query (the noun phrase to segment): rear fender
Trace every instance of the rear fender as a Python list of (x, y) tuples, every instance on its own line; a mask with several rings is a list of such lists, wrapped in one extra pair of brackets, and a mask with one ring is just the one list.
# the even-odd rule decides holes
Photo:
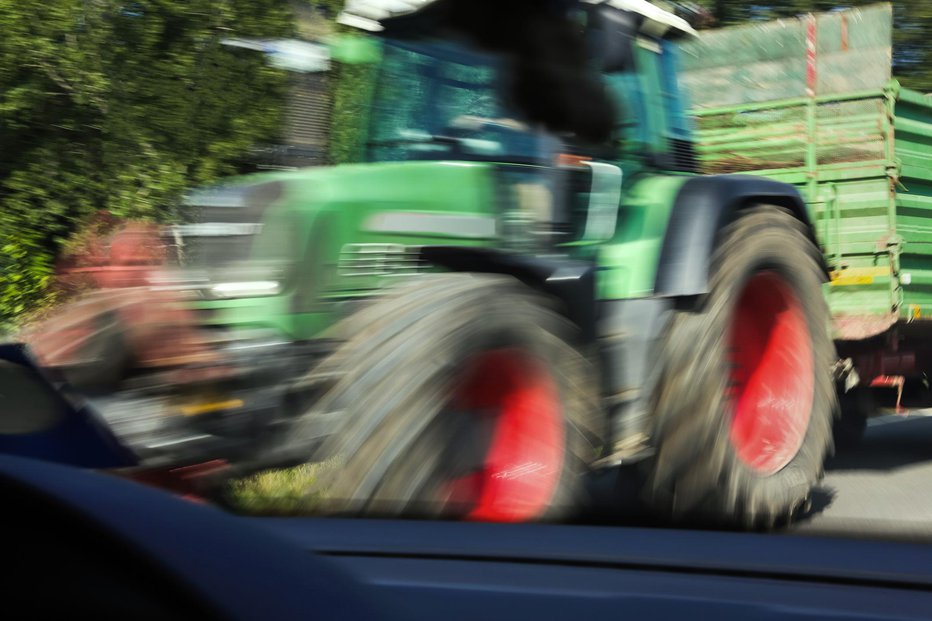
[[(735, 219), (743, 209), (758, 204), (770, 204), (786, 208), (805, 225), (810, 240), (818, 248), (817, 239), (804, 202), (796, 187), (769, 179), (747, 175), (715, 175), (690, 178), (679, 190), (670, 214), (669, 223), (662, 247), (656, 276), (654, 292), (658, 297), (681, 297), (700, 296), (707, 293), (711, 257), (716, 245), (719, 231)], [(828, 269), (822, 257), (822, 265), (827, 281)]]

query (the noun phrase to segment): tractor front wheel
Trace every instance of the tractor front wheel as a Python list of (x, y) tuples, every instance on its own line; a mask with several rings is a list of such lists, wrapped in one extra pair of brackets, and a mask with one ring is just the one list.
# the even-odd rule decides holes
[(596, 456), (600, 435), (596, 376), (586, 359), (572, 346), (573, 326), (547, 305), (547, 301), (509, 277), (463, 274), (426, 277), (390, 292), (348, 320), (343, 330), (351, 337), (331, 360), (338, 378), (316, 407), (340, 413), (343, 423), (323, 450), (340, 464), (325, 491), (328, 506), (335, 512), (380, 516), (405, 515), (458, 518), (486, 521), (533, 521), (562, 516), (578, 507), (584, 470)]

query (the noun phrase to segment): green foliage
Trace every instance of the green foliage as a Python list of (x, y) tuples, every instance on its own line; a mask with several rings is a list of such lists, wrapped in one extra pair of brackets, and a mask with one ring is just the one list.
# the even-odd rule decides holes
[(237, 172), (243, 157), (254, 144), (274, 140), (279, 132), (286, 85), (284, 74), (268, 67), (259, 53), (222, 46), (223, 37), (287, 37), (294, 31), (291, 11), (279, 0), (141, 0), (133, 3), (113, 0), (0, 0), (0, 247), (4, 248), (0, 274), (0, 324), (45, 300), (55, 257), (64, 240), (90, 215), (102, 209), (121, 217), (166, 221), (173, 219), (180, 195), (189, 187)]
[(331, 121), (330, 150), (330, 159), (333, 164), (360, 162), (364, 153), (365, 130), (370, 112), (371, 92), (375, 85), (378, 64), (371, 63), (355, 64), (335, 63), (333, 73), (333, 99)]
[[(904, 86), (924, 92), (932, 92), (932, 39), (929, 35), (932, 30), (932, 4), (926, 0), (897, 0), (892, 3), (894, 22), (894, 51), (893, 66), (894, 74)], [(716, 20), (709, 26), (714, 27), (732, 25), (754, 20), (766, 20), (795, 16), (809, 12), (819, 12), (837, 9), (876, 4), (878, 0), (850, 0), (846, 2), (834, 2), (830, 0), (784, 0), (780, 2), (745, 2), (741, 0), (699, 0), (698, 4), (709, 10)]]
[[(360, 162), (364, 153), (365, 130), (370, 112), (371, 92), (374, 87), (377, 74), (377, 63), (364, 63), (334, 62), (331, 69), (332, 99), (330, 136), (330, 163), (335, 165)], [(335, 19), (344, 5), (344, 0), (304, 0), (309, 4), (327, 7), (325, 11)], [(362, 36), (356, 29), (334, 24), (334, 32), (346, 37)]]
[(335, 20), (344, 5), (344, 0), (291, 0), (293, 9), (297, 20), (297, 28), (299, 36), (308, 40), (318, 40), (332, 33), (336, 27)]
[(52, 294), (48, 288), (52, 275), (52, 266), (49, 256), (41, 249), (39, 235), (27, 233), (15, 236), (0, 231), (0, 299), (0, 307), (7, 311), (7, 316), (0, 318), (0, 325), (8, 326), (11, 317), (25, 314), (35, 308), (44, 306), (52, 302)]

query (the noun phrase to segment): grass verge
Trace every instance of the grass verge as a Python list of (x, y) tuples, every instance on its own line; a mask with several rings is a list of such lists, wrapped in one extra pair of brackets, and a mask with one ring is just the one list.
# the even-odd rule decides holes
[(326, 499), (326, 490), (321, 487), (320, 480), (323, 475), (337, 467), (336, 460), (332, 459), (324, 462), (304, 464), (290, 468), (265, 471), (230, 483), (226, 494), (230, 509), (237, 513), (250, 515), (285, 516), (311, 515), (319, 512)]

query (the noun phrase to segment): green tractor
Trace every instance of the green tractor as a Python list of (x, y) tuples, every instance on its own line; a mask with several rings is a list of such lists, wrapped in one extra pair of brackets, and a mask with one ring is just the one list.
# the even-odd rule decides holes
[[(393, 13), (403, 3), (349, 2), (341, 21), (373, 32), (340, 50), (371, 78), (357, 92), (360, 114), (354, 116), (360, 163), (250, 176), (191, 198), (201, 210), (198, 227), (176, 230), (189, 256), (171, 286), (200, 292), (193, 306), (217, 345), (241, 371), (233, 381), (183, 395), (193, 403), (177, 403), (186, 434), (195, 438), (233, 436), (255, 465), (335, 458), (341, 464), (324, 483), (331, 510), (362, 515), (426, 515), (502, 521), (553, 519), (574, 512), (584, 501), (586, 473), (631, 463), (638, 474), (644, 498), (658, 513), (747, 527), (767, 526), (790, 518), (806, 503), (829, 449), (836, 399), (832, 368), (836, 359), (822, 287), (828, 274), (805, 204), (794, 186), (747, 175), (698, 176), (686, 106), (677, 84), (677, 40), (694, 35), (687, 21), (644, 1), (515, 3), (494, 14), (494, 3), (444, 0)], [(245, 256), (226, 255), (226, 245), (236, 237), (250, 239)]]
[[(585, 64), (602, 90), (536, 92), (555, 107), (539, 107), (526, 86), (567, 85), (579, 76), (540, 69), (555, 50), (542, 50), (540, 63), (527, 56), (538, 48), (526, 37), (485, 37), (463, 3), (441, 2), (398, 14), (376, 2), (349, 3), (342, 20), (379, 34), (373, 44), (371, 99), (361, 122), (365, 163), (282, 174), (303, 179), (305, 217), (332, 226), (313, 246), (314, 262), (301, 262), (294, 281), (314, 288), (313, 299), (333, 314), (301, 337), (327, 337), (333, 351), (292, 388), (314, 390), (313, 405), (290, 426), (281, 454), (299, 454), (328, 424), (330, 431), (315, 458), (334, 457), (343, 465), (326, 481), (333, 510), (364, 515), (433, 515), (505, 521), (548, 519), (572, 512), (582, 503), (585, 475), (595, 469), (634, 464), (647, 502), (663, 515), (751, 527), (787, 521), (803, 507), (822, 472), (836, 406), (829, 313), (822, 291), (828, 272), (803, 200), (793, 186), (748, 175), (697, 176), (686, 109), (677, 84), (677, 39), (694, 34), (686, 21), (647, 2), (554, 3), (550, 10), (584, 43)], [(274, 323), (289, 314), (281, 296), (226, 312), (249, 324)], [(615, 112), (607, 132), (600, 136), (597, 98), (606, 95)]]

